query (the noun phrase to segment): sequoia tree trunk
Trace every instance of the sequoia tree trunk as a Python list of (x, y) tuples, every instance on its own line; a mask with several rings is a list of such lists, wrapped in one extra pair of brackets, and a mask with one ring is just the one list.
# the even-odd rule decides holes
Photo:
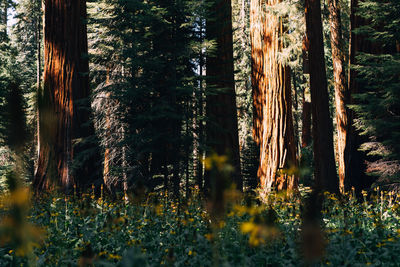
[(333, 68), (334, 80), (336, 113), (337, 135), (337, 147), (339, 180), (339, 184), (341, 192), (345, 192), (344, 184), (348, 162), (345, 153), (349, 151), (348, 146), (349, 122), (347, 105), (350, 104), (350, 94), (346, 83), (345, 68), (345, 62), (343, 50), (343, 42), (341, 26), (341, 17), (340, 13), (339, 0), (330, 0), (329, 3), (330, 21), (331, 43)]
[[(238, 126), (234, 77), (233, 54), (232, 17), (231, 4), (231, 0), (213, 0), (210, 9), (210, 17), (207, 23), (207, 37), (211, 40), (216, 40), (216, 53), (208, 52), (206, 62), (206, 72), (208, 79), (208, 90), (206, 100), (206, 113), (208, 120), (206, 128), (207, 144), (209, 148), (209, 153), (216, 153), (219, 155), (228, 155), (230, 164), (234, 166), (233, 181), (239, 190), (242, 190), (243, 185), (241, 173), (239, 149)], [(209, 174), (207, 174), (205, 187), (210, 186), (210, 179)]]
[(250, 28), (252, 47), (252, 76), (254, 119), (253, 120), (253, 136), (260, 148), (260, 155), (258, 173), (261, 187), (266, 194), (274, 187), (278, 190), (296, 188), (298, 183), (298, 177), (284, 173), (292, 165), (297, 166), (296, 151), (292, 114), (291, 85), (290, 68), (279, 62), (278, 53), (282, 50), (283, 46), (281, 39), (283, 32), (282, 19), (272, 12), (265, 11), (264, 6), (270, 7), (280, 2), (279, 0), (251, 0)]
[(334, 157), (333, 138), (333, 125), (329, 110), (329, 97), (327, 87), (327, 83), (325, 65), (322, 25), (320, 0), (305, 0), (306, 32), (309, 48), (308, 54), (310, 71), (310, 83), (312, 110), (312, 127), (315, 170), (315, 187), (335, 193), (339, 190)]
[(93, 134), (93, 127), (86, 126), (89, 120), (89, 103), (82, 105), (89, 96), (87, 45), (87, 34), (85, 22), (86, 16), (86, 0), (45, 0), (44, 56), (45, 60), (44, 75), (44, 87), (39, 96), (39, 134), (40, 142), (38, 164), (35, 175), (34, 186), (37, 190), (53, 188), (58, 186), (67, 191), (72, 185), (88, 183), (93, 174), (92, 162), (73, 170), (72, 163), (77, 152), (73, 145), (73, 140), (79, 140)]

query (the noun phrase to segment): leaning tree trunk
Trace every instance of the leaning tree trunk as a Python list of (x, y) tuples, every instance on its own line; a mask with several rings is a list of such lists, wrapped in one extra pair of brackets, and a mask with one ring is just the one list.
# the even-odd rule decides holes
[(45, 20), (44, 41), (45, 47), (44, 56), (45, 60), (44, 77), (44, 87), (39, 96), (39, 135), (40, 141), (38, 165), (35, 173), (34, 186), (38, 190), (52, 188), (59, 186), (66, 191), (74, 184), (85, 184), (93, 174), (92, 162), (72, 171), (72, 165), (74, 158), (78, 151), (73, 147), (73, 140), (83, 139), (93, 133), (93, 127), (86, 127), (89, 117), (89, 103), (82, 108), (82, 102), (89, 97), (88, 68), (87, 51), (87, 35), (85, 22), (86, 14), (86, 0), (45, 0)]
[(329, 111), (329, 97), (327, 87), (326, 73), (325, 66), (323, 37), (320, 0), (305, 0), (306, 33), (309, 44), (309, 49), (308, 53), (310, 72), (310, 83), (312, 110), (312, 126), (315, 170), (314, 168), (316, 187), (331, 192), (338, 192), (339, 189), (334, 157), (333, 140), (333, 126)]
[(339, 0), (330, 0), (329, 3), (330, 21), (331, 43), (333, 67), (335, 95), (336, 114), (337, 134), (337, 148), (338, 160), (339, 184), (341, 192), (345, 192), (344, 183), (346, 175), (346, 170), (349, 163), (346, 159), (349, 158), (344, 154), (349, 151), (348, 146), (349, 122), (347, 105), (351, 103), (349, 101), (350, 96), (348, 88), (346, 83), (345, 70), (344, 66), (345, 62), (343, 50), (343, 42), (341, 26), (341, 18), (340, 13)]
[[(238, 126), (234, 77), (233, 53), (232, 18), (231, 5), (231, 0), (214, 0), (210, 10), (210, 18), (207, 22), (207, 38), (216, 40), (216, 49), (215, 54), (208, 53), (206, 61), (206, 72), (208, 79), (208, 89), (212, 89), (207, 93), (206, 100), (206, 114), (208, 119), (206, 131), (207, 144), (209, 147), (209, 152), (214, 152), (220, 155), (229, 155), (230, 163), (234, 166), (233, 181), (239, 190), (242, 190), (243, 185), (241, 173), (239, 149)], [(206, 174), (205, 187), (210, 187), (210, 179), (209, 174)]]
[(261, 187), (265, 193), (270, 192), (274, 186), (277, 190), (288, 189), (294, 189), (297, 185), (298, 181), (297, 177), (285, 174), (284, 170), (289, 168), (292, 165), (297, 165), (296, 158), (296, 146), (294, 136), (292, 113), (291, 88), (290, 68), (282, 64), (278, 59), (278, 53), (283, 49), (282, 38), (283, 32), (282, 19), (271, 12), (265, 12), (264, 6), (270, 7), (280, 2), (279, 0), (251, 0), (251, 18), (250, 27), (252, 47), (252, 78), (254, 115), (253, 124), (253, 135), (260, 148), (260, 156), (258, 174), (260, 181)]

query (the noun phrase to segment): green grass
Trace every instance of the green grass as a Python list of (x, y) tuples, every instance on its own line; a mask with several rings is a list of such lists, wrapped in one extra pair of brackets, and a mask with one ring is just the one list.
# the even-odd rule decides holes
[[(32, 239), (19, 242), (7, 238), (5, 218), (10, 217), (10, 213), (13, 197), (8, 196), (2, 200), (2, 223), (0, 227), (0, 266), (17, 266), (29, 264), (35, 266), (83, 266), (93, 264), (97, 266), (246, 266), (301, 266), (308, 264), (327, 266), (396, 266), (400, 261), (400, 232), (399, 228), (400, 210), (398, 203), (400, 196), (391, 195), (377, 191), (373, 197), (359, 201), (348, 195), (344, 201), (339, 201), (336, 197), (327, 195), (322, 214), (322, 232), (317, 229), (312, 230), (305, 241), (301, 242), (302, 218), (300, 204), (303, 200), (298, 198), (286, 199), (283, 195), (271, 196), (270, 201), (267, 205), (244, 205), (245, 201), (240, 198), (225, 199), (230, 205), (226, 206), (224, 214), (218, 214), (219, 220), (213, 219), (204, 207), (208, 206), (202, 198), (196, 194), (186, 203), (177, 203), (160, 194), (153, 194), (141, 201), (136, 202), (131, 199), (129, 203), (97, 199), (91, 194), (66, 198), (54, 196), (44, 197), (31, 203), (28, 219), (30, 223), (20, 227), (30, 227), (31, 230), (15, 229), (16, 232), (35, 231), (42, 234), (32, 234)], [(313, 262), (304, 260), (308, 252), (308, 257), (315, 257)], [(30, 246), (23, 246), (22, 242), (31, 242)], [(12, 200), (7, 206), (6, 199)], [(38, 227), (32, 229), (32, 224)]]

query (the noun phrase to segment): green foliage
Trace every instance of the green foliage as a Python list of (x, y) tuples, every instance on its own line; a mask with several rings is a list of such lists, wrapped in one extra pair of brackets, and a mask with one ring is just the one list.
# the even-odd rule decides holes
[[(0, 151), (0, 179), (3, 184), (6, 175), (11, 169), (18, 157), (21, 161), (20, 164), (29, 166), (31, 164), (30, 160), (29, 149), (27, 149), (31, 143), (30, 137), (33, 115), (32, 109), (28, 112), (27, 100), (32, 99), (31, 88), (34, 84), (30, 78), (34, 68), (30, 67), (28, 63), (31, 58), (35, 58), (35, 50), (26, 57), (20, 57), (21, 48), (29, 50), (31, 44), (26, 40), (20, 40), (17, 38), (23, 36), (27, 37), (32, 33), (28, 32), (19, 34), (13, 27), (6, 27), (7, 20), (3, 21), (6, 10), (4, 4), (7, 3), (7, 14), (13, 8), (20, 12), (16, 4), (11, 1), (1, 1), (1, 5), (0, 54), (0, 142), (1, 146)], [(26, 27), (24, 31), (28, 31), (28, 24), (25, 25), (21, 18), (17, 24)], [(29, 117), (30, 123), (27, 120), (27, 114), (32, 115)], [(31, 15), (28, 9), (27, 14)], [(22, 172), (18, 174), (22, 177)]]
[[(282, 266), (289, 265), (300, 266), (306, 263), (301, 252), (304, 250), (300, 242), (301, 211), (299, 199), (288, 199), (283, 195), (271, 195), (267, 206), (257, 205), (252, 201), (242, 201), (238, 199), (227, 202), (226, 213), (215, 227), (209, 224), (209, 213), (201, 206), (202, 200), (195, 191), (193, 197), (185, 204), (171, 201), (161, 194), (151, 195), (142, 201), (137, 202), (132, 197), (129, 204), (120, 201), (112, 202), (103, 198), (96, 199), (93, 193), (66, 197), (50, 196), (37, 199), (31, 209), (29, 218), (32, 223), (42, 226), (44, 231), (41, 238), (37, 237), (29, 247), (33, 249), (29, 260), (37, 266), (52, 266), (56, 265), (85, 266), (85, 263), (97, 266), (132, 266), (137, 263), (146, 266), (172, 265), (177, 266), (210, 266), (214, 264), (236, 266), (263, 266), (267, 265)], [(342, 201), (331, 195), (327, 195), (322, 211), (322, 234), (320, 242), (326, 244), (325, 254), (315, 263), (322, 266), (338, 266), (349, 265), (353, 266), (378, 265), (392, 266), (399, 261), (400, 243), (399, 226), (400, 210), (397, 204), (399, 195), (377, 191), (367, 199), (366, 192), (361, 202), (349, 194)], [(27, 263), (28, 259), (21, 243), (21, 249), (12, 245), (3, 246), (0, 252), (0, 263), (5, 266), (12, 264), (17, 265)], [(3, 198), (1, 209), (2, 214), (8, 210)], [(0, 228), (5, 226), (2, 220)]]
[(136, 180), (161, 174), (168, 176), (173, 172), (175, 178), (182, 170), (184, 149), (190, 149), (192, 136), (187, 130), (192, 118), (192, 95), (197, 86), (198, 81), (195, 72), (194, 62), (199, 45), (196, 32), (199, 23), (195, 14), (201, 11), (201, 5), (196, 1), (106, 1), (97, 1), (93, 4), (89, 3), (91, 18), (89, 22), (89, 46), (93, 64), (91, 68), (95, 90), (94, 103), (96, 126), (103, 148), (110, 150), (111, 183), (117, 186), (123, 181), (119, 178), (133, 171)]
[(376, 155), (385, 160), (398, 160), (400, 157), (400, 145), (398, 141), (400, 137), (400, 80), (399, 76), (400, 70), (400, 59), (398, 43), (400, 30), (398, 12), (400, 5), (399, 1), (394, 0), (376, 1), (369, 0), (360, 2), (360, 6), (358, 13), (367, 23), (356, 30), (355, 33), (365, 38), (365, 42), (370, 42), (367, 50), (357, 56), (357, 65), (354, 67), (357, 72), (359, 85), (359, 94), (355, 95), (358, 104), (352, 106), (358, 117), (356, 121), (356, 126), (361, 132), (369, 137), (370, 142), (363, 147), (369, 151), (371, 155)]
[(24, 99), (19, 85), (16, 81), (11, 81), (8, 85), (7, 91), (6, 102), (5, 135), (4, 134), (5, 144), (13, 151), (19, 153), (23, 152), (23, 148), (28, 140), (29, 136), (28, 130), (26, 126), (25, 106)]

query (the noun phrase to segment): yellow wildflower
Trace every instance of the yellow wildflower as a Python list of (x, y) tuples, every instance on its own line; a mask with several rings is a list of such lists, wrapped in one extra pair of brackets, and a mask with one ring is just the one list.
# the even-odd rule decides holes
[(208, 233), (204, 235), (205, 237), (208, 241), (212, 241), (213, 239), (213, 234), (212, 233)]
[(113, 254), (110, 254), (112, 253), (108, 254), (108, 259), (111, 260), (115, 259), (116, 260), (120, 260), (123, 258), (119, 255)]

